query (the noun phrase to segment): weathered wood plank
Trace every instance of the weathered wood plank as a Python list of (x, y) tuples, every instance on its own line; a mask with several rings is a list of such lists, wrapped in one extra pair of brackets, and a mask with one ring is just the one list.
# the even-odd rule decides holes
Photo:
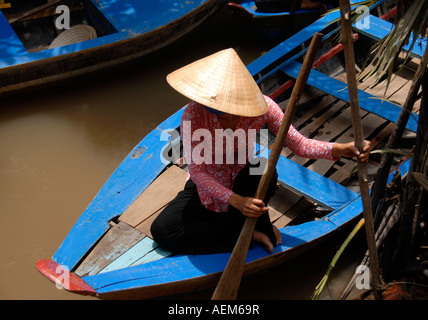
[[(342, 101), (333, 105), (315, 120), (300, 130), (302, 134), (309, 137), (310, 136), (324, 125), (329, 121), (331, 121), (331, 118), (344, 107), (345, 103)], [(340, 127), (335, 127), (327, 131), (334, 133), (330, 135), (336, 135), (340, 134), (341, 130), (338, 130), (343, 126), (347, 126), (346, 121), (340, 121), (336, 124)], [(322, 140), (327, 141), (332, 139), (326, 138)], [(323, 136), (323, 134), (319, 132), (318, 136)], [(342, 117), (343, 119), (343, 114)]]
[(139, 259), (131, 264), (131, 266), (134, 266), (149, 262), (158, 260), (169, 256), (173, 254), (173, 253), (167, 250), (163, 249), (159, 246), (156, 246), (150, 251)]
[(280, 212), (276, 209), (270, 206), (267, 207), (269, 207), (269, 211), (268, 211), (269, 213), (270, 221), (273, 222), (275, 221), (282, 216), (282, 213)]
[[(314, 107), (309, 110), (292, 124), (294, 127), (300, 130), (299, 127), (303, 125), (312, 118), (318, 113), (328, 108), (337, 98), (330, 96), (326, 96), (323, 100)], [(307, 130), (305, 125), (300, 132), (305, 135), (309, 135), (318, 128), (317, 125), (320, 126), (324, 123), (317, 119), (316, 118), (315, 123), (311, 123), (311, 129)], [(289, 157), (292, 153), (291, 149), (285, 148), (281, 151), (281, 155), (285, 157)], [(339, 100), (333, 107), (338, 108), (343, 107), (345, 103)]]
[(318, 113), (322, 111), (328, 107), (332, 104), (338, 99), (330, 95), (326, 95), (317, 105), (309, 110), (293, 123), (294, 128), (298, 128), (301, 126), (307, 121), (311, 119), (313, 117)]
[[(376, 115), (364, 112), (360, 112), (365, 114), (362, 120), (363, 128), (365, 136), (366, 134), (366, 139), (378, 128), (383, 125), (387, 121)], [(307, 167), (310, 169), (319, 173), (323, 175), (329, 171), (332, 166), (333, 166), (334, 162), (324, 159), (319, 159)], [(354, 137), (353, 130), (350, 126), (350, 128), (337, 138), (335, 141), (339, 143), (345, 143), (353, 141)], [(375, 147), (375, 143), (371, 146)], [(378, 140), (375, 141), (379, 142)]]
[(150, 238), (153, 239), (150, 229), (151, 225), (156, 218), (163, 210), (166, 206), (167, 204), (164, 205), (164, 206), (160, 208), (152, 214), (149, 216), (143, 221), (138, 224), (135, 228), (146, 235)]
[[(374, 113), (392, 122), (396, 122), (401, 111), (400, 107), (387, 101), (383, 101), (361, 90), (358, 91), (361, 108), (369, 112)], [(312, 70), (307, 82), (307, 84), (313, 86), (342, 100), (349, 102), (349, 96), (346, 84), (336, 79), (330, 77), (316, 70)], [(300, 71), (301, 65), (299, 62), (293, 62), (281, 69), (285, 72), (285, 73), (292, 77), (297, 77)], [(408, 129), (416, 132), (417, 129), (418, 115), (413, 113), (407, 124)]]
[(183, 190), (186, 180), (187, 173), (176, 166), (171, 166), (156, 179), (135, 201), (120, 217), (119, 220), (125, 222), (134, 227), (138, 225), (167, 204), (176, 196), (179, 191)]
[(347, 179), (354, 168), (356, 164), (356, 162), (352, 160), (345, 159), (340, 161), (344, 162), (343, 166), (334, 165), (338, 167), (336, 171), (331, 175), (329, 176), (329, 180), (330, 179), (337, 182), (337, 183), (341, 183)]
[[(350, 110), (351, 109), (347, 108), (338, 115), (332, 119), (328, 119), (329, 121), (325, 126), (319, 129), (317, 134), (312, 138), (323, 141), (328, 141), (347, 142), (352, 141), (352, 139), (346, 138), (342, 138), (344, 131), (352, 129), (350, 120)], [(324, 175), (328, 170), (334, 163), (332, 160), (319, 159), (311, 165), (311, 170), (318, 172), (320, 174)], [(294, 155), (291, 159), (297, 163), (301, 165), (306, 165), (311, 159), (304, 158)], [(365, 116), (368, 112), (360, 111), (361, 116)], [(318, 161), (319, 165), (315, 165)]]
[(275, 222), (278, 219), (294, 205), (302, 198), (302, 196), (280, 185), (274, 196), (269, 200), (269, 206), (275, 209), (281, 215), (274, 215), (269, 212), (271, 217), (271, 221)]
[[(399, 105), (403, 106), (407, 97), (410, 88), (413, 82), (413, 77), (416, 71), (412, 69), (413, 65), (417, 65), (420, 63), (420, 59), (414, 58), (412, 60), (407, 62), (406, 65), (400, 67), (394, 74), (387, 88), (387, 79), (380, 82), (373, 87), (372, 87), (376, 77), (372, 76), (359, 84), (359, 88), (368, 93), (383, 99), (386, 99)], [(420, 98), (414, 103), (413, 112), (417, 113), (420, 107)], [(364, 73), (364, 75), (368, 73), (372, 67), (370, 65)]]
[(172, 254), (171, 252), (163, 249), (159, 248), (158, 244), (151, 239), (146, 237), (140, 241), (103, 269), (98, 273), (101, 273), (116, 270), (130, 266), (141, 264), (156, 260), (163, 258)]
[(282, 228), (286, 226), (296, 219), (300, 214), (309, 210), (312, 205), (313, 204), (302, 197), (301, 196), (300, 200), (293, 204), (293, 206), (288, 210), (276, 221), (275, 221), (274, 225), (279, 228)]
[(75, 273), (80, 276), (84, 276), (96, 274), (105, 267), (125, 252), (136, 243), (140, 241), (145, 235), (127, 224), (123, 222), (119, 222), (118, 224), (112, 227), (94, 248), (76, 270)]

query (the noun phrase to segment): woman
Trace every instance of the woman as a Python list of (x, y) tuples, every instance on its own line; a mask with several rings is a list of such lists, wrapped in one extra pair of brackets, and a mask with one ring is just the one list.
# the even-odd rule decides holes
[[(184, 111), (181, 123), (181, 133), (183, 138), (184, 156), (189, 169), (189, 178), (184, 188), (153, 222), (151, 230), (154, 239), (161, 246), (174, 252), (196, 254), (232, 251), (246, 218), (253, 217), (258, 218), (253, 236), (253, 240), (262, 244), (269, 252), (273, 252), (274, 246), (281, 243), (281, 232), (271, 224), (266, 204), (275, 191), (277, 175), (273, 178), (264, 201), (254, 198), (261, 176), (260, 163), (253, 158), (256, 132), (266, 125), (275, 135), (278, 131), (284, 114), (273, 100), (263, 95), (242, 61), (233, 49), (227, 49), (192, 63), (168, 75), (167, 79), (170, 85), (180, 93), (193, 100)], [(368, 160), (370, 144), (366, 143), (364, 153), (360, 155), (352, 143), (331, 143), (306, 138), (291, 126), (284, 144), (299, 156), (310, 158), (323, 158), (335, 160), (342, 156), (357, 156), (364, 161)]]

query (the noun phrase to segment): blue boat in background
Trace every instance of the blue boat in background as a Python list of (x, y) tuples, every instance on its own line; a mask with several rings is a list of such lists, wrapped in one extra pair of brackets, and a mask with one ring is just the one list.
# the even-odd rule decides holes
[(306, 10), (298, 9), (293, 12), (288, 12), (290, 11), (269, 13), (258, 10), (254, 0), (244, 0), (240, 1), (230, 2), (227, 5), (229, 9), (236, 18), (246, 25), (260, 38), (275, 41), (282, 41), (289, 37), (293, 34), (319, 19), (324, 12), (320, 10)]
[[(186, 1), (164, 0), (151, 1), (147, 0), (72, 0), (66, 1), (54, 0), (50, 2), (43, 0), (27, 1), (7, 0), (0, 11), (0, 95), (15, 91), (51, 83), (116, 65), (149, 54), (170, 44), (184, 36), (196, 28), (218, 11), (225, 4), (225, 0), (204, 0)], [(69, 29), (64, 29), (66, 17), (59, 14), (69, 14), (70, 22)], [(57, 23), (55, 19), (61, 19)], [(58, 9), (64, 8), (68, 11)]]
[[(240, 0), (228, 2), (227, 6), (236, 18), (249, 27), (258, 36), (264, 39), (275, 41), (284, 41), (285, 39), (319, 19), (325, 13), (324, 9), (305, 9), (297, 8), (293, 11), (267, 12), (258, 9), (254, 0)], [(361, 0), (350, 0), (350, 5), (358, 5), (358, 3), (365, 3)], [(334, 10), (335, 8), (331, 5), (327, 5), (328, 10)], [(290, 2), (293, 0), (285, 0)]]
[[(189, 293), (215, 286), (230, 257), (230, 253), (191, 255), (175, 254), (160, 247), (151, 239), (150, 224), (156, 216), (183, 187), (186, 179), (186, 168), (180, 165), (180, 154), (170, 150), (181, 150), (179, 128), (184, 106), (147, 135), (129, 154), (104, 185), (75, 224), (51, 259), (40, 259), (36, 264), (39, 271), (49, 279), (70, 292), (95, 296), (104, 299), (143, 299)], [(324, 160), (305, 162), (284, 149), (277, 163), (279, 190), (269, 203), (271, 220), (281, 230), (283, 242), (271, 254), (257, 244), (248, 251), (244, 275), (253, 274), (284, 262), (312, 248), (361, 216), (362, 210), (361, 197), (357, 190), (347, 187), (343, 184), (355, 164), (352, 159), (341, 159), (340, 163)], [(339, 12), (331, 12), (277, 46), (247, 66), (249, 71), (260, 85), (264, 93), (278, 99), (287, 95), (286, 84), (297, 78), (301, 65), (300, 59), (315, 32), (321, 32), (325, 34), (320, 60), (330, 59), (329, 38), (339, 30), (337, 23)], [(349, 114), (349, 97), (346, 84), (317, 69), (312, 70), (307, 82), (308, 87), (324, 92), (293, 124), (303, 133), (319, 139), (352, 141), (352, 124)], [(399, 116), (401, 108), (395, 104), (377, 99), (368, 93), (360, 90), (361, 107), (364, 111), (364, 133), (371, 138), (374, 147), (387, 138)], [(413, 113), (406, 128), (411, 132), (416, 132), (418, 115)], [(269, 155), (269, 149), (262, 138), (256, 148), (263, 157)], [(399, 161), (402, 175), (408, 170), (410, 160)], [(366, 29), (365, 34), (371, 33)]]

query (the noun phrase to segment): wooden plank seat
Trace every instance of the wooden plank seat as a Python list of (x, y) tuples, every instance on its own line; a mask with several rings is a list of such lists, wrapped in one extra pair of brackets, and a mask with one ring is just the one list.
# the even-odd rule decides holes
[[(353, 133), (352, 124), (349, 120), (350, 116), (349, 104), (330, 95), (326, 95), (317, 103), (305, 108), (301, 116), (293, 121), (293, 125), (305, 136), (324, 141), (346, 142), (353, 141)], [(281, 155), (290, 159), (340, 184), (349, 177), (352, 170), (356, 163), (354, 159), (341, 158), (340, 160), (335, 162), (327, 159), (319, 159), (315, 160), (311, 159), (303, 158), (294, 155), (290, 149), (284, 148), (281, 153)], [(366, 139), (371, 141), (373, 147), (375, 147), (389, 136), (395, 126), (395, 124), (367, 111), (361, 110), (361, 116), (363, 120), (363, 128)]]
[[(346, 88), (346, 83), (327, 76), (317, 71), (313, 70), (308, 80), (308, 84), (328, 94), (317, 104), (306, 110), (300, 118), (292, 123), (303, 134), (312, 138), (325, 141), (348, 142), (353, 140), (353, 133), (352, 124), (350, 120), (349, 97)], [(397, 117), (401, 109), (398, 105), (379, 99), (360, 90), (364, 105), (360, 112), (365, 138), (371, 141), (374, 148), (390, 135), (395, 127), (395, 123), (390, 121)], [(350, 177), (350, 174), (356, 163), (354, 159), (347, 159), (343, 158), (336, 162), (324, 159), (312, 160), (299, 157), (295, 155), (288, 149), (284, 149), (282, 155), (322, 175), (326, 175), (329, 179), (339, 183), (343, 182)], [(290, 76), (297, 76), (300, 64), (296, 63), (295, 65), (287, 66), (283, 67), (283, 71)], [(414, 118), (410, 128), (415, 130), (417, 123), (417, 116), (414, 112)], [(340, 99), (338, 102), (334, 99)], [(376, 111), (374, 113), (367, 111)]]
[[(306, 136), (323, 141), (333, 141), (341, 143), (345, 143), (353, 140), (353, 132), (352, 123), (349, 121), (350, 117), (350, 109), (348, 104), (340, 100), (337, 102), (332, 102), (329, 108), (319, 115), (310, 123), (306, 122), (300, 132)], [(394, 125), (386, 120), (372, 113), (362, 110), (361, 109), (360, 114), (363, 121), (363, 130), (365, 135), (365, 139), (370, 139), (373, 147), (379, 144), (392, 130)], [(296, 162), (324, 176), (335, 163), (330, 160), (323, 159), (313, 160), (299, 157), (293, 154), (289, 149), (285, 149), (282, 154)], [(352, 167), (356, 162), (352, 159), (340, 159), (344, 163), (352, 162)], [(300, 119), (296, 122), (297, 126), (301, 123)], [(379, 131), (379, 127), (384, 129)], [(316, 105), (314, 109), (318, 109)], [(325, 100), (328, 100), (328, 95)], [(307, 113), (311, 113), (309, 110)]]
[(167, 204), (169, 204), (175, 197), (179, 191), (183, 190), (186, 180), (187, 173), (179, 167), (173, 165), (166, 170), (155, 180), (149, 186), (130, 206), (119, 218), (119, 221), (124, 222), (151, 237), (150, 228), (151, 223)]

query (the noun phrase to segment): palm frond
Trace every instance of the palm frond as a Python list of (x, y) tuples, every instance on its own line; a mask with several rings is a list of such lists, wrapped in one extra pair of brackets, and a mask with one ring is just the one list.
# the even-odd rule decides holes
[[(396, 24), (387, 37), (379, 41), (372, 49), (373, 58), (370, 63), (372, 68), (368, 72), (366, 66), (360, 77), (363, 81), (368, 79), (369, 77), (374, 76), (374, 82), (371, 87), (376, 85), (381, 80), (386, 77), (387, 81), (385, 90), (387, 90), (394, 70), (394, 64), (402, 49), (406, 45), (410, 42), (410, 47), (406, 54), (402, 67), (410, 57), (411, 51), (415, 45), (420, 45), (421, 38), (426, 36), (426, 30), (428, 19), (428, 0), (419, 0), (413, 1), (409, 8), (396, 20)], [(404, 0), (398, 0), (399, 6)]]
[(424, 190), (428, 192), (428, 177), (422, 173), (418, 172), (413, 172), (413, 175), (415, 179), (421, 186)]

